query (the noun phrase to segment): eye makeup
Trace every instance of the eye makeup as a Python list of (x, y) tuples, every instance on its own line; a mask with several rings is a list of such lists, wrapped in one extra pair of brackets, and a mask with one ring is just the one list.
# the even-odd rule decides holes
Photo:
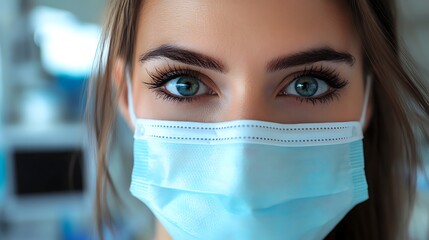
[[(154, 91), (156, 95), (164, 100), (176, 102), (185, 102), (189, 103), (198, 100), (205, 95), (189, 96), (181, 96), (175, 95), (169, 92), (165, 87), (167, 83), (177, 78), (184, 77), (198, 79), (199, 83), (205, 85), (201, 79), (206, 77), (199, 72), (185, 67), (180, 68), (169, 64), (164, 68), (155, 68), (153, 72), (147, 71), (148, 75), (150, 76), (151, 82), (144, 82), (144, 84), (148, 86), (148, 88)], [(208, 87), (207, 88), (209, 89), (206, 95), (217, 95), (214, 91)]]
[[(320, 65), (321, 66), (313, 66), (306, 68), (302, 71), (292, 74), (292, 81), (288, 81), (288, 83), (284, 89), (297, 80), (305, 77), (309, 77), (320, 80), (327, 84), (329, 88), (327, 92), (322, 94), (319, 96), (306, 97), (295, 95), (296, 99), (301, 102), (311, 103), (314, 105), (318, 103), (323, 103), (323, 104), (331, 102), (331, 101), (339, 98), (339, 91), (348, 85), (348, 81), (340, 77), (340, 74), (335, 69), (328, 67)], [(287, 94), (281, 93), (280, 96), (290, 96)]]
[[(192, 96), (181, 96), (173, 94), (166, 89), (166, 85), (171, 81), (178, 78), (192, 78), (198, 80), (199, 84), (207, 86), (205, 82), (208, 77), (198, 71), (185, 67), (180, 67), (168, 64), (164, 67), (155, 67), (153, 71), (146, 70), (151, 80), (150, 82), (143, 82), (150, 89), (154, 91), (156, 95), (164, 100), (169, 101), (182, 103), (183, 102), (188, 103), (199, 100), (204, 97), (211, 96), (216, 96), (216, 92), (209, 87), (207, 87), (208, 91), (204, 94)], [(311, 103), (314, 105), (320, 103), (325, 104), (339, 98), (339, 91), (348, 85), (348, 81), (340, 77), (338, 71), (333, 68), (324, 66), (315, 66), (313, 65), (301, 71), (288, 75), (285, 79), (287, 83), (282, 89), (286, 88), (298, 79), (305, 77), (309, 77), (320, 80), (328, 85), (329, 90), (319, 96), (306, 97), (302, 96), (285, 94), (283, 90), (277, 95), (280, 97), (295, 97), (297, 101)]]

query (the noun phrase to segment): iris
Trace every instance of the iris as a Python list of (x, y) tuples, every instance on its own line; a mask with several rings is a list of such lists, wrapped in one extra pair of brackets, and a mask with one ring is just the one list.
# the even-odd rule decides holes
[(310, 97), (316, 94), (319, 88), (317, 80), (315, 78), (308, 76), (304, 77), (302, 77), (296, 80), (295, 85), (295, 89), (297, 93), (301, 96), (306, 97)]
[(177, 78), (176, 87), (178, 93), (183, 96), (193, 96), (197, 94), (200, 87), (199, 81), (196, 79), (191, 77), (185, 76)]

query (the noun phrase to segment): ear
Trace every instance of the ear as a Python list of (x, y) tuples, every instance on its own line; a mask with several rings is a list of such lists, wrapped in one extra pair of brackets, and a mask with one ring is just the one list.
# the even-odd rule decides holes
[(131, 130), (134, 130), (134, 125), (131, 119), (128, 107), (129, 107), (128, 98), (128, 92), (126, 80), (126, 69), (125, 64), (123, 60), (117, 60), (114, 65), (112, 74), (113, 76), (117, 91), (118, 97), (118, 103), (119, 111), (127, 123)]

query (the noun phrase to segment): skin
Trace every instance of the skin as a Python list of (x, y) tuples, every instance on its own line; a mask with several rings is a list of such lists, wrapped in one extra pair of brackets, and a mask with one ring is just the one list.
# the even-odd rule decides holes
[[(193, 0), (169, 1), (165, 0), (148, 0), (144, 3), (138, 22), (135, 56), (133, 60), (132, 85), (134, 109), (138, 118), (186, 121), (217, 122), (241, 119), (249, 119), (283, 123), (305, 123), (359, 121), (362, 111), (364, 80), (360, 42), (355, 30), (348, 10), (339, 1), (327, 0), (290, 0), (276, 1), (222, 0), (218, 1), (206, 0), (197, 1)], [(163, 69), (169, 65), (178, 68), (186, 67), (204, 75), (203, 81), (215, 94), (204, 95), (191, 102), (173, 102), (160, 97), (144, 83), (152, 82), (148, 73), (154, 73), (156, 68)], [(303, 101), (303, 99), (292, 95), (282, 96), (278, 95), (294, 80), (293, 75), (311, 67), (327, 67), (336, 71), (341, 79), (345, 79), (348, 85), (337, 91), (337, 97), (323, 103)], [(354, 58), (353, 65), (343, 62), (325, 61), (288, 68), (274, 72), (268, 72), (265, 65), (273, 59), (320, 47), (329, 47), (337, 51), (350, 53)], [(209, 56), (222, 62), (225, 68), (223, 72), (188, 65), (164, 58), (156, 58), (143, 63), (138, 60), (140, 56), (165, 44), (173, 45)], [(127, 108), (126, 88), (120, 98), (120, 110), (133, 128)], [(118, 82), (125, 81), (122, 74), (125, 67), (119, 63), (115, 73)], [(165, 231), (161, 230), (158, 239), (165, 239)]]

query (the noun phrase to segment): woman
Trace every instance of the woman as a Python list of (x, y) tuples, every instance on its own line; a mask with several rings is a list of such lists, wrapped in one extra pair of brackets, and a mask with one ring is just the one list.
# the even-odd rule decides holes
[(105, 189), (112, 187), (106, 164), (113, 120), (117, 107), (135, 132), (134, 161), (131, 190), (134, 196), (148, 205), (165, 229), (176, 239), (364, 239), (406, 239), (409, 216), (413, 203), (417, 167), (421, 166), (416, 139), (417, 133), (426, 133), (429, 109), (428, 91), (400, 50), (396, 36), (396, 16), (393, 1), (386, 0), (312, 1), (153, 1), (124, 0), (112, 2), (101, 48), (100, 64), (91, 89), (91, 118), (97, 143), (98, 164), (97, 207), (99, 227), (108, 222), (109, 216), (105, 208)]

